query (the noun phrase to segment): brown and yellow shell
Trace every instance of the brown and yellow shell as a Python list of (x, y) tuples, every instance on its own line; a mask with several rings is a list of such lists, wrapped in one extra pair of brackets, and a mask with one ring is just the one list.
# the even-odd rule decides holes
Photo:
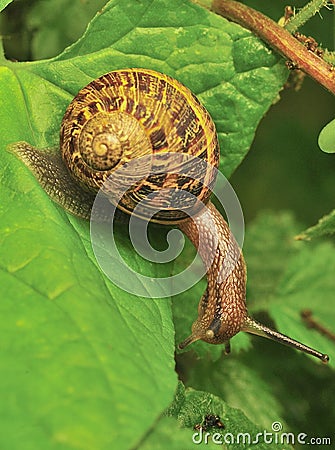
[[(208, 167), (217, 167), (219, 160), (219, 147), (214, 124), (207, 112), (190, 90), (176, 80), (164, 74), (145, 69), (124, 69), (108, 73), (93, 81), (81, 90), (70, 104), (63, 118), (60, 135), (62, 156), (73, 177), (85, 188), (97, 192), (112, 173), (129, 161), (147, 155), (155, 156), (164, 153), (182, 153), (199, 158), (209, 163), (204, 173), (194, 173), (203, 170), (196, 163), (190, 170), (190, 176), (172, 173), (166, 173), (149, 175), (125, 194), (118, 206), (130, 214), (139, 200), (162, 188), (187, 190), (205, 204), (210, 196), (216, 173)], [(160, 221), (175, 222), (186, 215), (181, 212), (177, 213), (174, 209), (162, 211), (155, 217)]]

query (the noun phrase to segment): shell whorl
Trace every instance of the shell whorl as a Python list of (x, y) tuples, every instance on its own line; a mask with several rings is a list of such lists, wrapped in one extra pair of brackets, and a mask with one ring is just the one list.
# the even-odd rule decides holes
[[(146, 69), (126, 69), (108, 73), (93, 81), (81, 90), (69, 105), (62, 122), (60, 137), (62, 157), (74, 178), (85, 188), (97, 192), (111, 174), (120, 167), (131, 160), (147, 155), (152, 155), (170, 152), (183, 153), (203, 159), (214, 167), (218, 167), (219, 149), (215, 127), (209, 115), (192, 93), (184, 85), (166, 75)], [(118, 206), (129, 214), (139, 198), (143, 198), (150, 192), (165, 188), (186, 189), (205, 204), (211, 193), (210, 188), (215, 180), (215, 173), (196, 174), (203, 183), (191, 182), (188, 176), (175, 176), (165, 173), (160, 177), (154, 175), (141, 182), (136, 194), (137, 199), (133, 198), (131, 192)], [(180, 218), (175, 211), (160, 212), (163, 221), (176, 221)]]

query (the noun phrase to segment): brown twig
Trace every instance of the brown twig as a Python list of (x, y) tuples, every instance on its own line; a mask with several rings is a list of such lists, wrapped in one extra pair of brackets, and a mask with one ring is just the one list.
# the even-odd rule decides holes
[(335, 341), (335, 334), (331, 331), (326, 328), (318, 322), (313, 318), (313, 315), (311, 310), (305, 310), (301, 311), (301, 317), (302, 319), (308, 327), (316, 330), (321, 334), (333, 341)]
[(261, 13), (247, 6), (235, 1), (229, 0), (214, 0), (211, 7), (213, 11), (247, 28), (257, 35), (292, 63), (292, 67), (298, 68), (317, 81), (335, 95), (335, 67), (310, 51), (287, 31), (272, 20)]

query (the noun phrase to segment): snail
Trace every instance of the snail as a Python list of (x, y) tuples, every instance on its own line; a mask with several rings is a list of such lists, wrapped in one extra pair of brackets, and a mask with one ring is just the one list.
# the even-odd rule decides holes
[[(25, 163), (51, 198), (73, 215), (89, 219), (95, 196), (111, 173), (134, 158), (150, 154), (155, 161), (155, 156), (170, 152), (180, 155), (187, 154), (208, 162), (210, 167), (217, 168), (219, 163), (219, 145), (214, 123), (206, 110), (195, 96), (183, 84), (168, 76), (148, 69), (126, 69), (110, 72), (91, 82), (79, 92), (69, 105), (62, 120), (60, 135), (60, 153), (38, 150), (24, 141), (11, 145), (12, 152)], [(148, 176), (135, 184), (134, 189), (128, 191), (117, 206), (124, 212), (131, 214), (137, 200), (166, 187), (191, 192), (204, 207), (191, 217), (176, 209), (166, 209), (154, 215), (153, 220), (163, 223), (175, 223), (197, 248), (200, 236), (206, 242), (198, 251), (207, 268), (207, 288), (199, 303), (198, 316), (192, 327), (192, 334), (178, 346), (182, 349), (199, 339), (212, 344), (224, 344), (226, 353), (230, 351), (229, 340), (240, 331), (259, 335), (293, 347), (327, 362), (328, 356), (259, 323), (248, 315), (246, 305), (246, 269), (243, 255), (226, 222), (209, 199), (215, 179), (214, 171), (206, 170), (200, 175), (200, 181), (194, 181), (191, 176), (171, 175), (167, 172)], [(212, 230), (208, 225), (209, 213), (219, 239), (213, 239)], [(226, 262), (232, 254), (234, 263), (229, 269)], [(200, 170), (199, 166), (192, 166), (191, 171)], [(207, 256), (213, 253), (213, 261)]]

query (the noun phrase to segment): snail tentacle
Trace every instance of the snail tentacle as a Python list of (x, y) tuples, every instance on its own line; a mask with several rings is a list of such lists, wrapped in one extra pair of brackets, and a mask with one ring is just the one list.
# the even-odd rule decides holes
[(274, 341), (278, 342), (314, 356), (319, 359), (324, 363), (329, 363), (329, 356), (318, 351), (296, 340), (291, 338), (268, 327), (256, 321), (250, 317), (246, 317), (244, 325), (243, 323), (242, 331), (246, 332), (267, 338)]

